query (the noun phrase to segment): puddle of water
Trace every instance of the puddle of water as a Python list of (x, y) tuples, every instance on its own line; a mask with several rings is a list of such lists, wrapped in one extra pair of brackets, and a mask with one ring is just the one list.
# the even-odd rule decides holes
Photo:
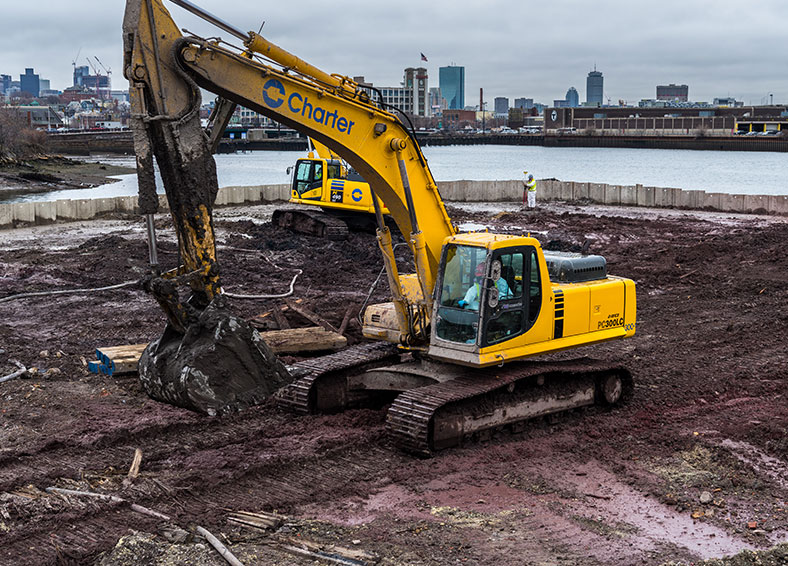
[[(655, 543), (670, 543), (684, 548), (705, 560), (735, 554), (746, 549), (753, 550), (751, 545), (716, 526), (692, 519), (689, 513), (678, 513), (670, 507), (647, 497), (617, 480), (616, 476), (604, 469), (594, 460), (576, 467), (576, 472), (584, 475), (564, 475), (561, 480), (570, 484), (570, 488), (595, 500), (591, 506), (604, 522), (617, 522), (631, 525), (638, 530), (638, 535), (633, 537), (631, 541), (635, 546), (647, 550)], [(582, 508), (577, 511), (582, 514)]]

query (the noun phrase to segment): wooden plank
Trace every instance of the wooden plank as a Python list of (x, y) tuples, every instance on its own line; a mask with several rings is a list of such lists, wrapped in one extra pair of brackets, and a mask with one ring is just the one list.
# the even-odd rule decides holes
[(93, 367), (96, 362), (89, 362), (88, 369), (97, 373), (101, 373), (109, 375), (116, 375), (136, 372), (138, 368), (138, 363), (142, 354), (148, 343), (117, 346), (101, 347), (96, 349), (96, 354), (99, 364), (94, 371)]
[(334, 327), (327, 321), (312, 311), (294, 301), (286, 300), (288, 307), (317, 325), (321, 326), (327, 330), (337, 333), (337, 329)]
[(264, 529), (278, 529), (284, 522), (285, 518), (279, 515), (267, 513), (256, 513), (240, 511), (236, 511), (231, 513), (228, 517), (229, 521), (255, 528)]
[(290, 354), (307, 352), (334, 351), (344, 348), (347, 344), (347, 339), (338, 333), (328, 331), (321, 327), (302, 328), (263, 332), (259, 334), (276, 354)]
[(323, 544), (301, 538), (297, 538), (280, 535), (274, 535), (275, 544), (287, 552), (294, 550), (293, 554), (297, 554), (325, 562), (350, 566), (364, 566), (378, 563), (381, 559), (374, 554), (361, 550), (352, 549), (332, 544)]
[(97, 357), (99, 360), (103, 356), (110, 358), (112, 358), (135, 355), (141, 355), (142, 351), (148, 346), (147, 342), (142, 344), (137, 344), (117, 346), (103, 347), (96, 349)]

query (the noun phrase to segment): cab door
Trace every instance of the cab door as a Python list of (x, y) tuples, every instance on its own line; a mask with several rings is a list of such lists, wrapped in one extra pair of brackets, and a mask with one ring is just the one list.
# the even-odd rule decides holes
[(536, 250), (531, 245), (494, 251), (490, 276), (486, 283), (486, 290), (483, 308), (483, 328), (481, 347), (493, 346), (512, 339), (525, 333), (532, 327), (538, 317), (542, 300), (541, 278)]

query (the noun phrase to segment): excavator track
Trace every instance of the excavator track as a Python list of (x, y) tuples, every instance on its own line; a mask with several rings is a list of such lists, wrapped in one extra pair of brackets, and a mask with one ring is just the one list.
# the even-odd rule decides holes
[(428, 456), (436, 451), (461, 444), (466, 437), (476, 435), (483, 436), (493, 430), (508, 425), (518, 427), (525, 420), (593, 404), (611, 405), (628, 398), (634, 390), (631, 375), (625, 368), (609, 366), (586, 358), (564, 362), (528, 362), (512, 364), (504, 367), (469, 371), (449, 381), (406, 391), (397, 397), (389, 410), (386, 425), (390, 437), (399, 448), (416, 455)]
[(274, 210), (272, 221), (276, 225), (296, 232), (316, 237), (326, 238), (332, 240), (345, 240), (348, 236), (348, 226), (344, 221), (332, 215), (323, 212), (288, 209)]
[(384, 342), (377, 342), (358, 345), (333, 354), (299, 362), (287, 368), (297, 379), (282, 389), (277, 394), (277, 405), (299, 414), (310, 414), (320, 412), (333, 412), (343, 409), (347, 403), (347, 392), (346, 378), (348, 374), (362, 372), (368, 369), (398, 361), (400, 354), (396, 345)]
[[(408, 390), (397, 395), (388, 412), (386, 426), (388, 435), (396, 446), (404, 451), (427, 457), (437, 451), (461, 444), (470, 437), (483, 438), (493, 430), (508, 426), (516, 430), (527, 420), (595, 404), (609, 406), (624, 402), (631, 396), (633, 389), (632, 375), (624, 368), (585, 358), (555, 362), (520, 362), (492, 368), (470, 368), (457, 372), (457, 365), (445, 369), (444, 381)], [(370, 371), (386, 371), (399, 362), (400, 354), (396, 345), (385, 343), (360, 344), (337, 353), (299, 362), (287, 368), (297, 379), (277, 393), (277, 403), (281, 407), (299, 414), (329, 413), (340, 411), (348, 406), (354, 391), (348, 391), (348, 378)], [(394, 367), (408, 368), (406, 364)]]

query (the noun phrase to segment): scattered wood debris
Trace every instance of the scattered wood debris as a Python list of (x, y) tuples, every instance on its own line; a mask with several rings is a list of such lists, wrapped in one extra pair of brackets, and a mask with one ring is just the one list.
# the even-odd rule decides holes
[(292, 555), (304, 557), (332, 564), (337, 564), (347, 566), (366, 566), (380, 562), (379, 557), (364, 551), (350, 549), (330, 544), (325, 545), (299, 538), (289, 537), (277, 537), (270, 544), (279, 549)]
[(228, 563), (234, 566), (243, 566), (243, 563), (236, 558), (229, 549), (228, 549), (211, 533), (206, 529), (197, 525), (196, 529), (199, 534), (206, 538), (206, 539)]
[[(119, 497), (112, 495), (52, 487), (48, 487), (45, 492), (58, 494), (62, 496), (86, 496), (116, 503), (128, 504), (133, 511), (157, 518), (172, 523), (172, 519), (168, 516), (150, 509), (127, 501)], [(213, 547), (227, 562), (233, 566), (243, 566), (243, 563), (238, 560), (217, 538), (204, 528), (200, 526), (196, 526), (196, 531), (206, 539)]]
[(255, 512), (236, 511), (230, 513), (227, 520), (233, 523), (247, 527), (263, 530), (274, 530), (279, 528), (285, 521), (285, 517), (276, 514), (261, 512)]
[(286, 300), (286, 305), (291, 309), (313, 323), (320, 326), (332, 332), (337, 332), (336, 328), (323, 318), (299, 303), (299, 299), (295, 301), (291, 300)]
[(124, 486), (130, 485), (138, 476), (143, 454), (141, 448), (136, 448), (132, 462), (126, 478), (125, 478), (123, 482)]

